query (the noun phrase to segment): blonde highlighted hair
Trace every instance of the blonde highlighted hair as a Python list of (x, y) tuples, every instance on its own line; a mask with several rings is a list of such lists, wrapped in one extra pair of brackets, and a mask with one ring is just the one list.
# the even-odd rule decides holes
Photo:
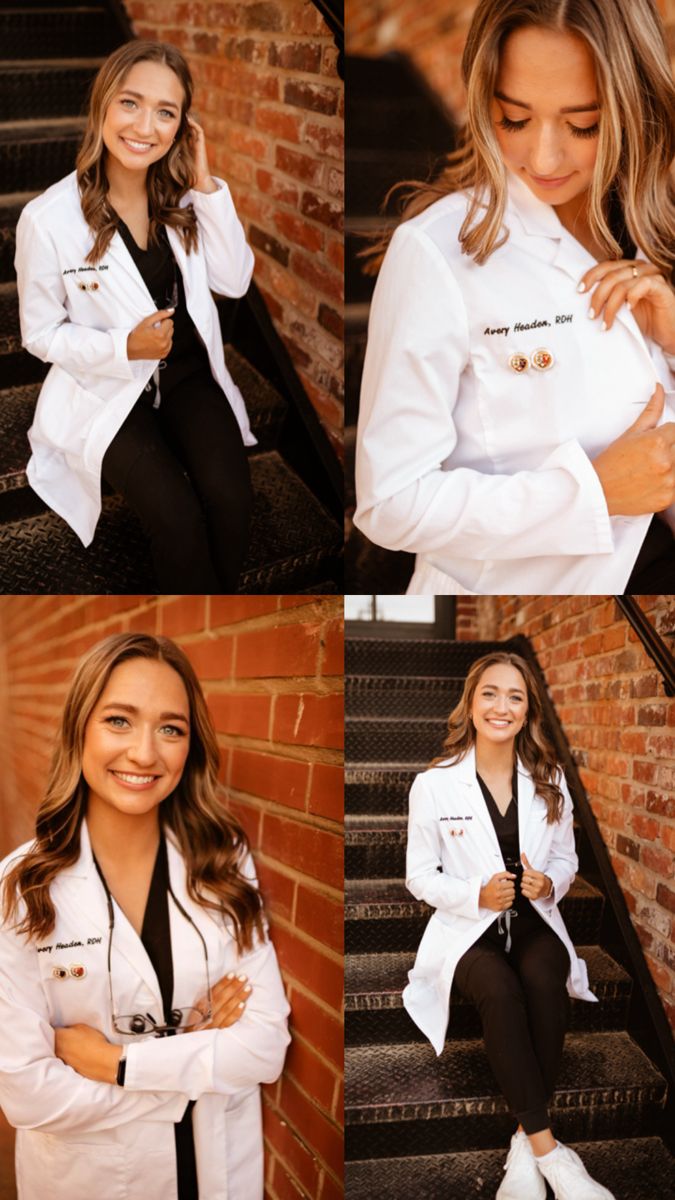
[[(503, 41), (516, 29), (533, 26), (577, 35), (586, 41), (594, 60), (601, 107), (598, 152), (589, 197), (588, 214), (591, 231), (608, 259), (624, 257), (620, 240), (620, 224), (646, 257), (670, 276), (675, 260), (675, 192), (671, 170), (675, 152), (675, 91), (663, 29), (654, 0), (479, 0), (469, 29), (462, 60), (462, 74), (467, 96), (467, 116), (457, 145), (434, 182), (407, 181), (390, 190), (384, 204), (400, 187), (405, 189), (402, 199), (402, 219), (417, 215), (442, 196), (460, 190), (469, 190), (469, 207), (459, 235), (462, 251), (481, 264), (509, 237), (502, 232), (507, 190), (506, 171), (499, 150), (491, 110)], [(373, 274), (379, 267), (390, 236), (387, 232), (363, 255), (370, 260), (365, 269)]]
[(53, 931), (56, 916), (49, 886), (61, 870), (77, 861), (80, 851), (80, 832), (87, 805), (88, 790), (81, 768), (85, 731), (88, 721), (114, 669), (125, 661), (140, 659), (163, 662), (175, 670), (183, 681), (189, 701), (190, 728), (188, 757), (178, 787), (160, 804), (160, 822), (173, 832), (186, 864), (188, 893), (196, 903), (222, 913), (230, 921), (240, 951), (252, 947), (254, 934), (264, 937), (260, 892), (240, 872), (249, 847), (244, 831), (226, 813), (218, 777), (219, 754), (215, 733), (198, 679), (185, 653), (168, 638), (136, 633), (112, 635), (93, 647), (80, 661), (67, 696), (44, 797), (37, 814), (35, 839), (26, 854), (10, 867), (4, 879), (3, 914), (6, 923), (16, 920), (21, 898), (26, 912), (16, 929), (30, 938), (43, 939)]
[(193, 205), (181, 206), (179, 202), (196, 181), (192, 136), (187, 117), (192, 102), (193, 82), (186, 60), (175, 46), (146, 40), (134, 40), (122, 45), (107, 58), (96, 75), (90, 93), (87, 123), (82, 144), (76, 159), (76, 172), (83, 214), (96, 239), (86, 258), (87, 263), (97, 264), (107, 250), (118, 225), (118, 217), (109, 201), (109, 183), (105, 169), (106, 148), (103, 140), (102, 129), (108, 107), (134, 65), (140, 62), (155, 62), (168, 66), (178, 78), (184, 94), (178, 130), (171, 148), (161, 159), (150, 164), (147, 171), (147, 189), (150, 218), (148, 244), (159, 245), (159, 225), (170, 225), (180, 232), (187, 254), (198, 247), (198, 224)]
[(562, 815), (564, 799), (559, 783), (561, 773), (554, 748), (544, 728), (543, 706), (538, 682), (529, 664), (519, 655), (506, 651), (496, 651), (475, 660), (467, 674), (462, 696), (448, 717), (448, 733), (443, 744), (443, 753), (432, 760), (428, 767), (448, 767), (463, 759), (475, 743), (475, 731), (471, 715), (475, 692), (485, 671), (493, 665), (510, 665), (519, 671), (525, 683), (527, 695), (527, 715), (524, 725), (515, 738), (515, 753), (533, 779), (536, 793), (544, 799), (547, 807), (547, 819), (549, 823), (559, 821)]

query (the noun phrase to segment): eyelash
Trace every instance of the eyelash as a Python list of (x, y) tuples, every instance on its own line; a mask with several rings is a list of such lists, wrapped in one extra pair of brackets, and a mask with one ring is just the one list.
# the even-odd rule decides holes
[[(135, 105), (135, 101), (129, 98), (124, 98), (120, 101), (122, 105), (129, 103)], [(173, 119), (175, 115), (174, 113), (165, 109), (160, 110), (160, 112), (165, 113), (168, 117)]]
[[(114, 728), (120, 729), (120, 726), (112, 723), (117, 722), (123, 722), (128, 726), (128, 722), (126, 718), (121, 716), (111, 716), (104, 719), (104, 723), (108, 723)], [(172, 734), (181, 737), (185, 736), (185, 731), (181, 728), (171, 725), (165, 725), (160, 728), (172, 730)]]
[[(574, 137), (587, 138), (594, 137), (598, 132), (600, 124), (596, 122), (593, 126), (586, 128), (581, 128), (568, 123), (568, 127)], [(527, 119), (520, 121), (512, 121), (504, 114), (502, 119), (498, 121), (498, 125), (506, 131), (515, 132), (523, 130), (528, 122)]]
[[(494, 698), (494, 692), (483, 692), (482, 697), (489, 700)], [(520, 702), (522, 698), (518, 695), (513, 694), (509, 698), (509, 699), (516, 702)]]

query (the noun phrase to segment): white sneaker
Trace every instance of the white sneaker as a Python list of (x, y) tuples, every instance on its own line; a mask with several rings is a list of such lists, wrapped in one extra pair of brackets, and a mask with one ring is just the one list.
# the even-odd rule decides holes
[(616, 1200), (611, 1192), (606, 1188), (591, 1178), (578, 1155), (569, 1147), (559, 1144), (557, 1148), (545, 1162), (535, 1159), (538, 1169), (550, 1185), (557, 1200)]
[(496, 1195), (496, 1200), (545, 1200), (546, 1190), (544, 1180), (537, 1168), (536, 1161), (526, 1134), (522, 1131), (514, 1134), (504, 1169), (505, 1175)]

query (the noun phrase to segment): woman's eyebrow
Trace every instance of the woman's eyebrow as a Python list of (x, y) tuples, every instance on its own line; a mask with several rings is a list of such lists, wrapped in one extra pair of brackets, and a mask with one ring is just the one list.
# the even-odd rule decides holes
[[(561, 114), (591, 112), (599, 110), (599, 104), (595, 103), (586, 106), (576, 106), (564, 107), (559, 110)], [(495, 98), (525, 109), (531, 111), (532, 106), (509, 97), (495, 89)]]
[[(143, 95), (137, 92), (126, 89), (122, 89), (122, 93), (125, 94), (130, 95), (141, 100), (146, 99)], [(171, 107), (175, 109), (180, 107), (173, 102), (162, 100), (156, 101), (159, 106)]]
[[(112, 702), (103, 707), (103, 712), (113, 709), (127, 712), (133, 715), (137, 715), (139, 711), (138, 708), (130, 704), (121, 702), (120, 703)], [(187, 724), (189, 723), (187, 718), (182, 713), (164, 712), (159, 714), (159, 720), (180, 720)]]

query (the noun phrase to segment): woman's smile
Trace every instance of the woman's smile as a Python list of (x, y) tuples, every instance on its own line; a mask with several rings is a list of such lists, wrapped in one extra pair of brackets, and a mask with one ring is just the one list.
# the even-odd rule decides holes
[(126, 787), (130, 787), (134, 790), (143, 790), (155, 784), (162, 776), (158, 774), (148, 774), (142, 775), (129, 772), (123, 772), (111, 768), (110, 772), (119, 783)]
[(136, 154), (142, 153), (146, 153), (153, 148), (154, 143), (149, 142), (135, 141), (120, 135), (120, 139), (129, 150)]

